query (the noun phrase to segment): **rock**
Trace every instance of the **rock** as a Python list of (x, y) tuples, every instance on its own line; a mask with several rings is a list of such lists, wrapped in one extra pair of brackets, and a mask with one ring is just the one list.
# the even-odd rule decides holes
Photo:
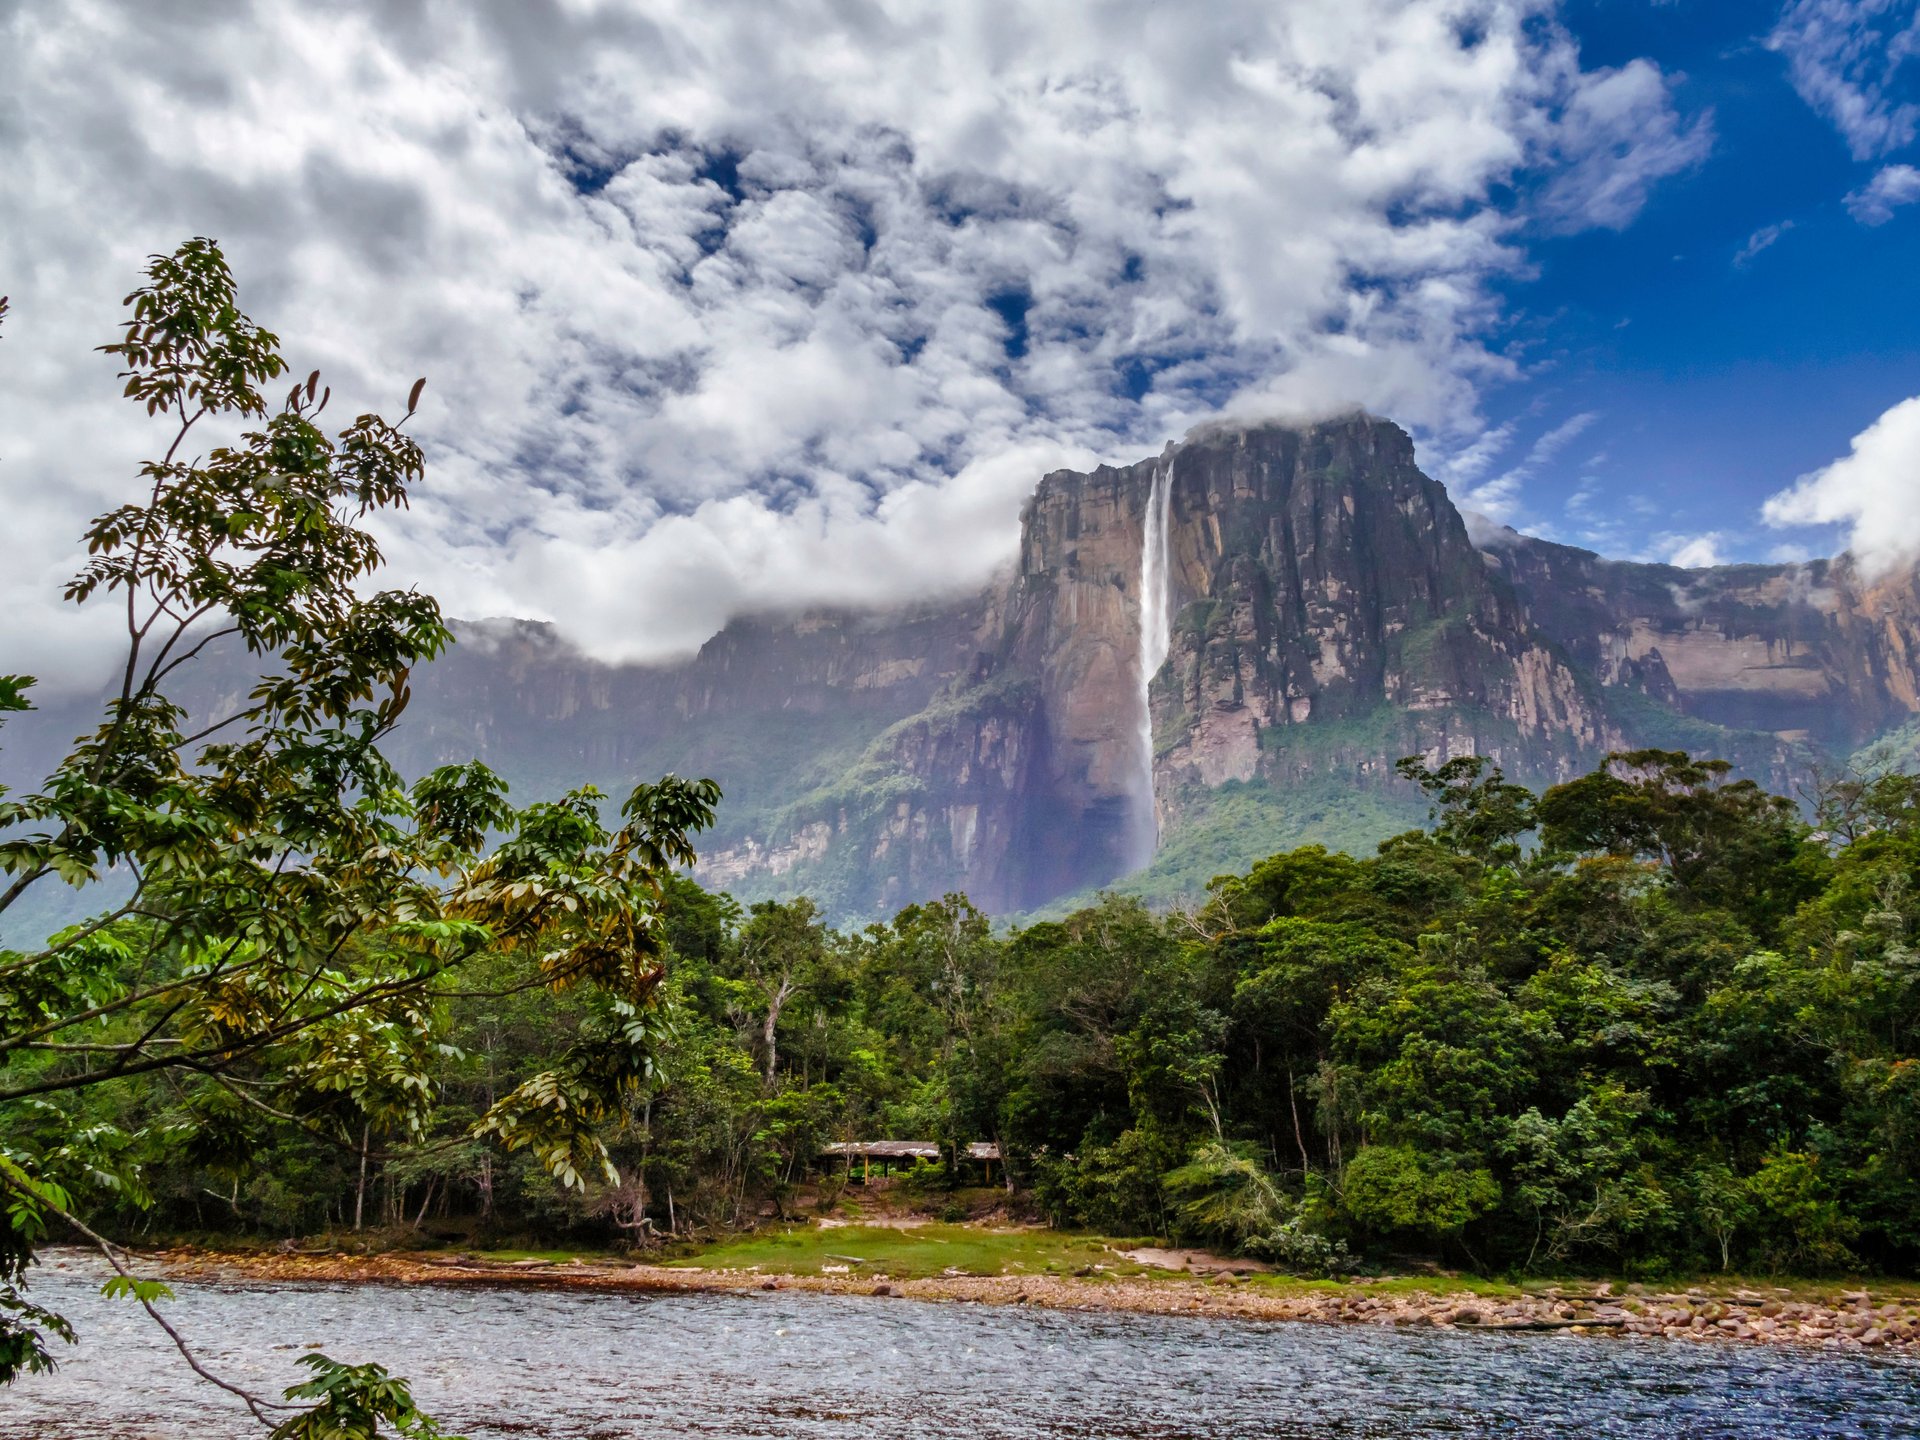
[[(1043, 476), (1024, 510), (1016, 569), (977, 594), (880, 613), (802, 612), (734, 619), (689, 660), (661, 666), (609, 666), (577, 654), (552, 628), (519, 620), (459, 625), (464, 642), (415, 674), (412, 717), (390, 754), (402, 770), (424, 771), (452, 754), (478, 754), (516, 784), (550, 752), (587, 756), (600, 774), (660, 766), (716, 774), (728, 794), (695, 878), (745, 898), (806, 892), (831, 873), (844, 917), (889, 915), (908, 902), (963, 890), (991, 914), (1028, 910), (1133, 870), (1154, 842), (1202, 819), (1220, 786), (1279, 792), (1308, 779), (1368, 795), (1372, 811), (1425, 808), (1391, 770), (1399, 755), (1489, 752), (1513, 778), (1537, 786), (1584, 772), (1607, 750), (1660, 739), (1636, 732), (1647, 701), (1726, 730), (1736, 764), (1785, 790), (1799, 761), (1788, 731), (1846, 750), (1908, 718), (1920, 686), (1920, 590), (1907, 570), (1869, 581), (1844, 560), (1692, 571), (1621, 561), (1513, 533), (1472, 533), (1440, 483), (1420, 473), (1408, 434), (1386, 420), (1353, 413), (1299, 425), (1212, 426), (1137, 464)], [(1154, 487), (1167, 496), (1171, 649), (1149, 688), (1151, 755), (1140, 744), (1141, 552)], [(796, 733), (877, 737), (800, 802), (756, 776)]]
[(894, 1288), (889, 1284), (882, 1283), (875, 1285), (872, 1289), (871, 1294), (875, 1296), (890, 1296), (894, 1294)]

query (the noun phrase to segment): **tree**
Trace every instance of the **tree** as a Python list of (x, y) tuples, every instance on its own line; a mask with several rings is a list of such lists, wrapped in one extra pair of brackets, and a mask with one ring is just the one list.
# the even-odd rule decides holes
[(1730, 780), (1731, 766), (1725, 760), (1697, 759), (1683, 752), (1650, 749), (1613, 754), (1592, 774), (1547, 790), (1536, 807), (1545, 850), (1560, 855), (1600, 852), (1653, 858), (1662, 866), (1675, 890), (1694, 904), (1726, 909), (1767, 939), (1799, 904), (1817, 892), (1824, 877), (1824, 857), (1789, 799), (1768, 793), (1751, 780)]
[[(658, 893), (664, 875), (693, 859), (690, 835), (711, 822), (717, 786), (672, 778), (636, 788), (609, 829), (592, 788), (516, 811), (499, 780), (480, 765), (447, 766), (407, 786), (379, 751), (407, 706), (411, 669), (451, 641), (436, 602), (415, 590), (372, 590), (383, 559), (366, 520), (404, 505), (424, 461), (398, 424), (364, 413), (330, 437), (317, 422), (330, 397), (314, 371), (271, 407), (262, 390), (288, 371), (276, 338), (239, 311), (233, 278), (216, 243), (199, 238), (152, 260), (116, 344), (127, 396), (172, 427), (164, 455), (140, 468), (144, 495), (95, 519), (67, 599), (123, 610), (125, 647), (104, 717), (34, 794), (0, 798), (0, 913), (45, 883), (98, 893), (107, 871), (127, 878), (119, 899), (30, 952), (0, 955), (0, 1382), (53, 1363), (46, 1343), (71, 1331), (23, 1294), (34, 1251), (58, 1225), (93, 1239), (122, 1271), (124, 1256), (83, 1218), (90, 1207), (145, 1201), (143, 1163), (163, 1147), (150, 1121), (81, 1123), (90, 1097), (164, 1079), (178, 1087), (202, 1129), (242, 1116), (327, 1134), (327, 1096), (374, 1128), (417, 1133), (434, 1100), (433, 1036), (445, 983), (478, 954), (507, 961), (500, 989), (582, 989), (601, 1021), (565, 1061), (504, 1095), (474, 1130), (534, 1151), (562, 1184), (611, 1167), (594, 1127), (645, 1074), (663, 945)], [(318, 1402), (282, 1427), (286, 1434), (371, 1434), (378, 1417), (426, 1435), (399, 1381), (325, 1362), (289, 1396)], [(190, 711), (191, 676), (221, 651), (261, 672), (243, 699), (224, 711)], [(30, 680), (0, 680), (0, 711), (25, 711)], [(203, 458), (186, 459), (188, 439), (225, 425)], [(160, 1292), (127, 1275), (123, 1289), (152, 1310)], [(245, 1397), (261, 1418), (298, 1408)]]
[(1507, 782), (1501, 768), (1482, 755), (1465, 755), (1451, 758), (1436, 768), (1428, 766), (1421, 756), (1408, 756), (1396, 762), (1397, 773), (1418, 785), (1433, 801), (1434, 836), (1441, 844), (1489, 864), (1512, 864), (1520, 858), (1519, 838), (1535, 828), (1535, 797), (1527, 788)]
[(744, 976), (739, 983), (744, 1005), (757, 1018), (765, 1085), (770, 1092), (775, 1086), (779, 1060), (778, 1029), (783, 1010), (799, 991), (818, 980), (827, 958), (825, 926), (811, 900), (803, 897), (788, 903), (764, 902), (753, 906), (738, 940), (738, 962)]

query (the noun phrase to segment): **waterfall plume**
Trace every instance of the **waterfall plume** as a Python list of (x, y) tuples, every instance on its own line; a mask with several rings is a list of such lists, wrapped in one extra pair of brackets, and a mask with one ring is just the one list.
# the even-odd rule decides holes
[(1157, 848), (1158, 831), (1154, 779), (1154, 748), (1150, 691), (1152, 680), (1165, 662), (1171, 647), (1170, 562), (1169, 518), (1174, 462), (1170, 457), (1165, 468), (1154, 470), (1144, 515), (1141, 560), (1139, 645), (1138, 661), (1140, 713), (1139, 720), (1140, 780), (1135, 851), (1136, 868), (1150, 863)]

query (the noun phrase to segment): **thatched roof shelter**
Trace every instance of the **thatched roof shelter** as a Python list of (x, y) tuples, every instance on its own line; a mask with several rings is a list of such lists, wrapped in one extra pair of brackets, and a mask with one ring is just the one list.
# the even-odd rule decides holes
[[(819, 1153), (820, 1160), (843, 1162), (850, 1168), (857, 1160), (864, 1174), (868, 1174), (877, 1162), (885, 1175), (894, 1163), (936, 1162), (942, 1158), (941, 1147), (933, 1141), (917, 1140), (875, 1140), (868, 1141), (834, 1142), (822, 1147)], [(991, 1166), (1001, 1160), (1000, 1146), (991, 1142), (973, 1142), (964, 1147), (958, 1159), (984, 1164), (991, 1174)]]

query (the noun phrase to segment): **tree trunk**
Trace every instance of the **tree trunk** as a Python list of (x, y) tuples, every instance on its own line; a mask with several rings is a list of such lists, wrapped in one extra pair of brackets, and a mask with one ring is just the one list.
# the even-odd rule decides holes
[(357, 1234), (362, 1228), (366, 1187), (370, 1136), (370, 1125), (364, 1126), (359, 1158), (358, 1177), (355, 1198), (353, 1229)]
[(1289, 1099), (1292, 1116), (1293, 1128), (1301, 1159), (1303, 1175), (1311, 1174), (1310, 1161), (1305, 1143), (1297, 1105), (1297, 1098), (1295, 1092), (1293, 1071), (1289, 1066), (1288, 1075)]
[(768, 1091), (774, 1087), (776, 1076), (777, 1054), (777, 1023), (785, 1002), (791, 996), (792, 988), (790, 978), (783, 976), (781, 981), (770, 997), (763, 1029), (763, 1039), (765, 1062), (765, 1084)]
[(436, 1177), (429, 1177), (424, 1196), (414, 1222), (414, 1227), (417, 1231), (422, 1227), (434, 1194)]

